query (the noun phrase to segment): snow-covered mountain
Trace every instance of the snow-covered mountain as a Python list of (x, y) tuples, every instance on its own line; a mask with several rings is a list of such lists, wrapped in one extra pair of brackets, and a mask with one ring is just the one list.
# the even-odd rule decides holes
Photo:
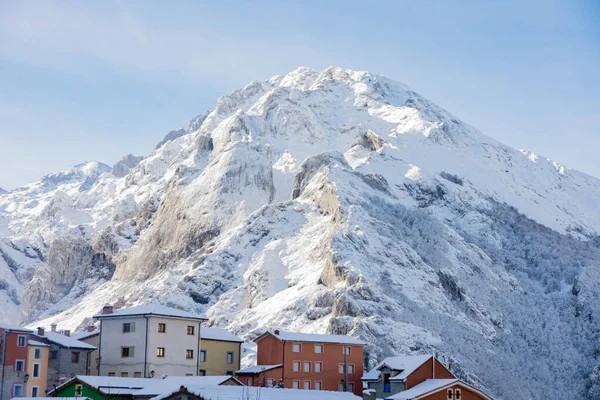
[(194, 117), (187, 128), (170, 132), (148, 157), (128, 156), (111, 168), (99, 163), (85, 163), (0, 196), (0, 305), (4, 311), (0, 320), (47, 325), (55, 320), (72, 330), (86, 323), (106, 302), (121, 306), (153, 301), (206, 313), (212, 323), (251, 339), (267, 327), (356, 335), (368, 341), (370, 362), (398, 353), (438, 352), (458, 375), (505, 399), (560, 397), (600, 398), (599, 338), (600, 320), (600, 181), (530, 152), (515, 150), (486, 136), (401, 84), (380, 76), (332, 67), (320, 72), (302, 68), (264, 82), (255, 82), (218, 100), (213, 111)]

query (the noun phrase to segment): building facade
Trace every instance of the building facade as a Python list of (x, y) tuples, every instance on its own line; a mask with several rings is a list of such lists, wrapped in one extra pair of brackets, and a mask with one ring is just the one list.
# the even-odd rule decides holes
[(0, 326), (0, 399), (9, 399), (13, 397), (23, 397), (26, 393), (26, 387), (28, 378), (27, 369), (28, 350), (29, 346), (28, 341), (28, 336), (32, 331), (18, 327)]
[(202, 327), (201, 332), (200, 373), (208, 376), (233, 375), (235, 371), (240, 370), (241, 356), (241, 347), (243, 340), (225, 330), (211, 327)]
[(49, 345), (41, 342), (29, 339), (28, 343), (27, 370), (28, 378), (25, 392), (27, 397), (43, 397), (48, 389), (47, 381), (48, 373), (48, 367)]
[(76, 339), (93, 346), (97, 348), (91, 352), (88, 358), (88, 366), (87, 364), (88, 375), (98, 375), (99, 365), (99, 351), (100, 333), (100, 329), (92, 325), (89, 326), (83, 331), (75, 333), (72, 336)]
[(95, 316), (100, 322), (99, 355), (99, 375), (104, 376), (135, 377), (159, 377), (167, 375), (188, 376), (200, 375), (200, 339), (201, 323), (207, 319), (195, 314), (156, 304), (148, 304), (127, 309), (115, 311), (109, 306), (104, 307), (103, 313)]
[(254, 340), (257, 344), (257, 366), (271, 366), (281, 364), (280, 375), (274, 384), (280, 387), (313, 390), (348, 391), (358, 395), (362, 394), (361, 378), (363, 374), (364, 356), (364, 342), (352, 337), (343, 335), (327, 335), (284, 332), (277, 330), (270, 330)]

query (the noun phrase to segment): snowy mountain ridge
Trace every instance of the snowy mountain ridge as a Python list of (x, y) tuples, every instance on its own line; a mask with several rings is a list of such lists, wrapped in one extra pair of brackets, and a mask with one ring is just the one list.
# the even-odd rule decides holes
[[(598, 305), (600, 250), (600, 181), (529, 152), (513, 149), (485, 136), (402, 84), (377, 75), (332, 67), (320, 72), (304, 68), (247, 86), (219, 99), (211, 112), (195, 116), (187, 128), (171, 131), (148, 157), (128, 156), (111, 168), (101, 163), (86, 163), (0, 196), (0, 302), (4, 321), (49, 325), (53, 320), (70, 329), (84, 325), (107, 302), (125, 306), (154, 301), (207, 314), (211, 323), (251, 339), (268, 327), (355, 335), (367, 341), (372, 365), (383, 356), (437, 351), (458, 375), (486, 388), (500, 398), (513, 399), (518, 389), (531, 395), (573, 395), (592, 398), (600, 391), (597, 352), (600, 312)], [(533, 364), (547, 368), (531, 367), (515, 378), (513, 371)]]

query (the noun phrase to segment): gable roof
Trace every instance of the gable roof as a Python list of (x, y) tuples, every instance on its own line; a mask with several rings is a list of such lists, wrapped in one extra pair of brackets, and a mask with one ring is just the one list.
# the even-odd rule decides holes
[(386, 400), (416, 400), (420, 399), (424, 396), (446, 389), (446, 388), (454, 385), (458, 385), (463, 388), (467, 389), (477, 394), (485, 400), (493, 400), (491, 397), (482, 391), (458, 379), (429, 379), (408, 390), (403, 391), (386, 398)]
[(366, 345), (366, 342), (360, 340), (355, 337), (344, 335), (319, 334), (278, 331), (270, 329), (263, 334), (256, 338), (254, 341), (257, 342), (267, 335), (271, 335), (280, 340), (286, 342), (302, 342), (325, 343), (357, 345)]
[(259, 374), (263, 372), (278, 368), (282, 368), (283, 364), (277, 364), (273, 365), (258, 365), (249, 367), (236, 371), (236, 374), (244, 374), (248, 375)]
[(0, 329), (9, 331), (10, 332), (28, 333), (32, 333), (33, 332), (32, 330), (16, 326), (12, 326), (7, 324), (0, 324)]
[[(189, 393), (204, 399), (233, 400), (245, 399), (248, 400), (279, 400), (283, 399), (290, 400), (362, 400), (362, 398), (357, 396), (350, 392), (324, 391), (296, 389), (273, 388), (238, 386), (218, 386), (206, 387), (191, 385), (185, 387)], [(179, 392), (179, 387), (177, 390), (154, 397), (152, 400), (161, 400), (166, 399)]]
[(146, 304), (124, 309), (121, 309), (108, 314), (98, 314), (92, 318), (99, 319), (114, 318), (136, 316), (147, 316), (149, 315), (175, 318), (188, 319), (203, 321), (207, 320), (206, 318), (198, 314), (154, 303)]
[(200, 332), (201, 340), (213, 340), (224, 341), (244, 343), (244, 340), (238, 337), (223, 329), (211, 327), (207, 327), (201, 326)]
[(221, 385), (231, 380), (237, 383), (241, 386), (241, 382), (232, 376), (168, 376), (164, 378), (141, 378), (119, 377), (78, 375), (48, 393), (50, 395), (58, 392), (74, 382), (79, 382), (95, 389), (105, 394), (122, 395), (134, 395), (137, 397), (152, 397), (167, 392), (172, 392), (180, 388), (181, 385), (200, 385), (208, 387)]
[(49, 347), (49, 345), (45, 343), (38, 341), (29, 339), (28, 342), (29, 346), (38, 347)]
[(401, 371), (398, 375), (391, 377), (390, 380), (404, 380), (418, 368), (431, 358), (434, 356), (432, 355), (402, 355), (404, 356), (387, 357), (372, 369), (364, 374), (362, 380), (367, 381), (378, 380), (380, 377), (380, 370), (385, 367), (395, 370)]
[(69, 348), (88, 350), (95, 350), (96, 347), (87, 343), (78, 340), (73, 337), (64, 335), (60, 333), (56, 332), (44, 332), (44, 336), (36, 335), (32, 335), (41, 339), (45, 339), (48, 341), (58, 345), (62, 347)]
[(86, 330), (78, 332), (72, 334), (71, 337), (75, 338), (78, 340), (84, 340), (89, 338), (100, 334), (100, 328), (95, 326), (93, 331), (88, 331)]

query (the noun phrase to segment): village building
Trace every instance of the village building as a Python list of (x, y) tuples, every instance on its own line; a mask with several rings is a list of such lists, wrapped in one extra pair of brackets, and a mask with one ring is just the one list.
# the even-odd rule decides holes
[(296, 389), (333, 391), (347, 391), (360, 395), (362, 391), (361, 377), (363, 373), (364, 357), (364, 342), (353, 337), (342, 335), (313, 334), (286, 332), (276, 330), (269, 330), (254, 340), (257, 344), (257, 367), (266, 367), (262, 377), (256, 375), (256, 370), (241, 370), (236, 374), (242, 381), (251, 382), (248, 378), (252, 378), (252, 384), (258, 386), (277, 386)]
[(28, 335), (33, 332), (27, 329), (5, 325), (0, 325), (0, 399), (9, 399), (12, 397), (23, 397), (26, 392), (26, 385), (29, 377), (27, 373), (27, 364), (29, 344), (28, 343)]
[(282, 385), (281, 379), (282, 375), (282, 364), (277, 364), (273, 365), (260, 365), (248, 367), (235, 372), (235, 376), (239, 378), (245, 386), (265, 387), (277, 387)]
[(374, 390), (377, 398), (386, 398), (397, 393), (410, 389), (428, 379), (453, 379), (456, 377), (433, 355), (412, 355), (408, 356), (399, 356), (386, 358), (372, 369), (363, 375), (362, 380), (367, 388)]
[(88, 368), (88, 360), (92, 351), (96, 349), (96, 347), (78, 340), (70, 336), (70, 330), (57, 331), (57, 325), (52, 323), (50, 332), (41, 327), (37, 328), (37, 333), (32, 335), (32, 339), (46, 344), (49, 346), (47, 382), (48, 390), (58, 386), (77, 375), (85, 375), (89, 373)]
[(194, 376), (190, 377), (182, 376), (170, 376), (163, 378), (134, 378), (99, 376), (77, 376), (48, 393), (52, 396), (68, 398), (75, 398), (87, 397), (97, 400), (122, 399), (149, 399), (164, 393), (171, 393), (177, 390), (182, 385), (200, 385), (204, 387), (217, 386), (242, 386), (241, 382), (231, 376)]
[(39, 341), (29, 339), (28, 342), (27, 369), (28, 378), (25, 392), (27, 397), (39, 397), (45, 395), (47, 388), (49, 345)]
[(168, 375), (181, 376), (193, 376), (200, 375), (200, 345), (201, 323), (207, 319), (196, 314), (156, 304), (148, 304), (116, 311), (110, 306), (105, 306), (100, 314), (93, 317), (100, 321), (99, 358), (99, 375), (125, 377), (160, 377)]
[(494, 400), (482, 391), (458, 379), (429, 379), (409, 389), (385, 398), (385, 400)]
[(225, 330), (217, 328), (203, 326), (200, 333), (201, 337), (200, 364), (200, 375), (206, 375), (210, 376), (219, 375), (233, 375), (235, 370), (239, 370), (241, 361), (241, 348), (243, 340)]
[(73, 333), (72, 336), (76, 339), (93, 346), (97, 348), (91, 352), (88, 358), (88, 363), (87, 367), (88, 375), (98, 375), (99, 363), (99, 353), (100, 331), (99, 327), (96, 327), (90, 324), (84, 331)]

